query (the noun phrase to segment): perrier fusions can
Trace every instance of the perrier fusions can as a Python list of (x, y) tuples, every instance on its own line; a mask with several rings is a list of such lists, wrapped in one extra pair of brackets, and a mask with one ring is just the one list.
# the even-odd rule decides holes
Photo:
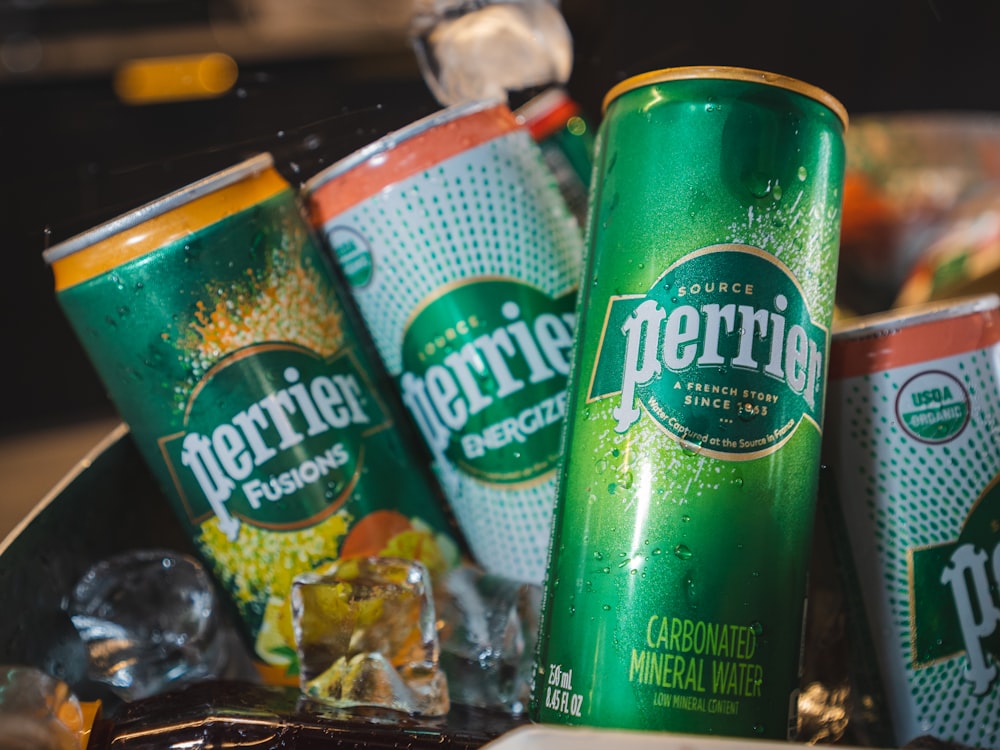
[(597, 140), (585, 264), (568, 397), (568, 412), (532, 698), (532, 718), (543, 722), (785, 739), (794, 729), (806, 579), (818, 476), (827, 356), (838, 250), (846, 113), (838, 102), (818, 88), (784, 77), (741, 68), (682, 68), (653, 72), (627, 80), (609, 91)]
[(303, 218), (295, 193), (264, 154), (206, 178), (49, 249), (45, 255), (53, 270), (59, 301), (138, 446), (196, 544), (237, 607), (261, 672), (267, 681), (297, 683), (297, 663), (289, 597), (293, 577), (346, 557), (381, 555), (421, 559), (432, 572), (442, 572), (457, 562), (457, 548), (428, 464), (418, 461), (398, 418), (401, 410), (389, 398), (327, 261)]

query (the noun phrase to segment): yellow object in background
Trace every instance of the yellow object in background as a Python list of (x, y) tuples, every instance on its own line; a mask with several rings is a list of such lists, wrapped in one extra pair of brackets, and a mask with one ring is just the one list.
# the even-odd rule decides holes
[(237, 79), (238, 67), (232, 57), (222, 53), (140, 59), (124, 63), (115, 74), (114, 87), (119, 98), (127, 104), (146, 104), (209, 98), (220, 96), (230, 90)]

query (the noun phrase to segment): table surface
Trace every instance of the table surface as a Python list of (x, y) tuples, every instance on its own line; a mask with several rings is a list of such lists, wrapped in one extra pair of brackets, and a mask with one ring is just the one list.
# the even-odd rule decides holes
[(84, 458), (91, 449), (120, 422), (114, 418), (102, 418), (86, 422), (17, 434), (0, 439), (0, 540), (4, 539), (28, 513), (63, 477), (77, 462)]

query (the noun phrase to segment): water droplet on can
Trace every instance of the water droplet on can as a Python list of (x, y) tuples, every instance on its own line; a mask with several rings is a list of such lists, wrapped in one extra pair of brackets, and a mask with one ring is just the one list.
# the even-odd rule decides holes
[(682, 450), (685, 454), (694, 456), (699, 455), (702, 451), (703, 446), (700, 442), (683, 439), (680, 442)]
[(748, 191), (755, 197), (760, 198), (764, 198), (771, 192), (772, 184), (771, 179), (760, 173), (754, 173), (749, 176), (746, 183)]
[(674, 555), (678, 558), (684, 560), (688, 560), (692, 558), (693, 554), (690, 548), (682, 544), (678, 544), (674, 550)]

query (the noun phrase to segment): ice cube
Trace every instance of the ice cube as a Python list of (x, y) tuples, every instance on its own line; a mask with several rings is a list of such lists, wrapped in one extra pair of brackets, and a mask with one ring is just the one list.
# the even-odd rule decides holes
[(563, 84), (568, 80), (572, 66), (572, 39), (567, 24), (556, 4), (550, 0), (415, 0), (410, 32), (410, 39), (425, 81), (440, 103), (447, 106), (467, 101), (498, 98), (506, 100), (508, 92), (551, 84)]
[(221, 676), (227, 664), (230, 642), (225, 636), (214, 590), (205, 569), (194, 558), (166, 550), (135, 550), (102, 560), (88, 570), (73, 589), (67, 607), (72, 622), (86, 645), (90, 678), (107, 684), (124, 701), (138, 700), (198, 680)]
[(435, 597), (439, 620), (442, 624), (440, 662), (448, 678), (450, 698), (454, 703), (503, 710), (516, 715), (523, 712), (527, 704), (534, 653), (538, 633), (541, 587), (488, 574), (469, 566), (460, 566), (449, 573), (436, 588)]
[(338, 707), (377, 706), (419, 715), (432, 716), (446, 714), (449, 708), (447, 681), (438, 664), (439, 646), (429, 573), (420, 562), (386, 557), (344, 559), (322, 573), (302, 573), (293, 581), (291, 597), (294, 630), (300, 666), (300, 686), (304, 694)]
[(17, 665), (0, 665), (0, 749), (5, 750), (79, 750), (83, 741), (84, 719), (80, 703), (67, 684), (33, 667)]

